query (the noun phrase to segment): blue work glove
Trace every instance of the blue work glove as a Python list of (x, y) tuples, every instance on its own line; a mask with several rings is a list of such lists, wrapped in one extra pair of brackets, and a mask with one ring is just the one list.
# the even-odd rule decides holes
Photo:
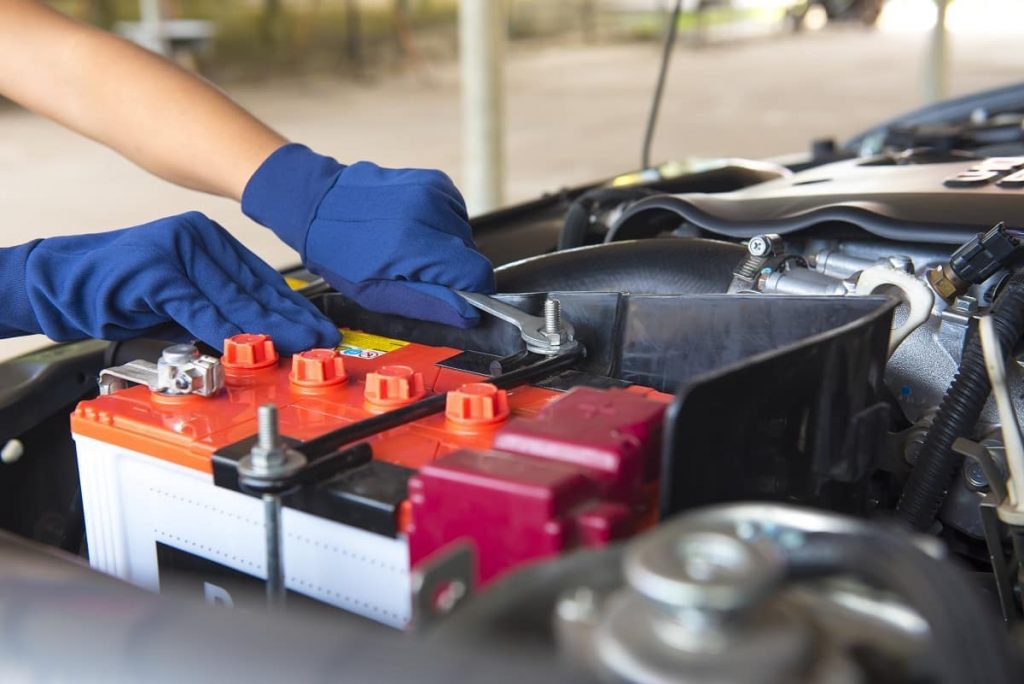
[(0, 312), (0, 336), (40, 333), (59, 341), (93, 338), (117, 340), (139, 336), (169, 322), (176, 322), (196, 337), (220, 350), (224, 339), (241, 332), (268, 333), (282, 353), (336, 345), (341, 339), (336, 327), (304, 298), (290, 290), (281, 276), (223, 229), (202, 214), (194, 212), (162, 219), (138, 227), (97, 234), (50, 238), (0, 250), (0, 279), (4, 296)]
[(242, 197), (242, 210), (251, 218), (268, 227), (301, 255), (304, 265), (342, 293), (367, 309), (467, 328), (479, 320), (478, 312), (450, 288), (488, 293), (495, 291), (492, 265), (475, 248), (462, 196), (448, 177), (440, 171), (416, 169), (386, 169), (364, 161), (346, 167), (299, 144), (287, 144), (270, 155), (250, 179)]

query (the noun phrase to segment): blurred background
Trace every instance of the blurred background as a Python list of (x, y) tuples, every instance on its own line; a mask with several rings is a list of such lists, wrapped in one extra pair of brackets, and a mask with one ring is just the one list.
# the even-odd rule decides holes
[[(1024, 78), (1019, 36), (1024, 9), (1020, 0), (684, 0), (652, 156), (654, 162), (730, 156), (761, 158), (806, 149), (813, 139), (843, 137), (929, 100), (1014, 82)], [(473, 160), (467, 158), (461, 84), (475, 65), (460, 62), (459, 0), (68, 0), (50, 3), (61, 11), (132, 39), (207, 77), (286, 136), (346, 162), (369, 159), (386, 166), (427, 166), (445, 169), (461, 186), (474, 188)], [(500, 16), (500, 96), (497, 103), (503, 125), (497, 195), (481, 201), (474, 189), (470, 210), (526, 200), (544, 193), (637, 169), (672, 0), (490, 0)], [(51, 235), (110, 230), (197, 208), (222, 223), (267, 261), (279, 267), (296, 262), (296, 256), (268, 232), (244, 218), (235, 203), (176, 188), (148, 175), (109, 151), (0, 100), (0, 205), (5, 213), (4, 246)], [(0, 358), (41, 345), (42, 337), (0, 342)], [(936, 32), (937, 17), (944, 13), (945, 33)]]

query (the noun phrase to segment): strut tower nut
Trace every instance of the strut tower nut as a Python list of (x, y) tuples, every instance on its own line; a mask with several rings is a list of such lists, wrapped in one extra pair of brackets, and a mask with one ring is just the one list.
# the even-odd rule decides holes
[(221, 362), (226, 369), (256, 370), (274, 366), (278, 360), (278, 356), (272, 340), (267, 334), (239, 334), (224, 340), (224, 351)]
[(332, 349), (314, 349), (296, 354), (292, 357), (292, 368), (289, 378), (292, 383), (301, 387), (316, 388), (340, 385), (348, 379), (343, 359), (339, 353)]
[(407, 366), (397, 365), (381, 366), (377, 371), (367, 374), (363, 397), (372, 404), (383, 406), (397, 406), (413, 402), (421, 398), (426, 394), (424, 380), (422, 374)]
[(483, 426), (501, 422), (508, 418), (510, 411), (507, 392), (489, 383), (470, 383), (448, 393), (446, 403), (446, 418), (454, 423), (467, 426)]

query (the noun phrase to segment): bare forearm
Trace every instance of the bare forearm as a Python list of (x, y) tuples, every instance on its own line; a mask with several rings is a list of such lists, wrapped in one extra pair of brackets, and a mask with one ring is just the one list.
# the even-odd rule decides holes
[(238, 199), (248, 179), (267, 155), (287, 141), (207, 82), (192, 75), (161, 58), (113, 36), (75, 22), (32, 0), (0, 0), (0, 94), (110, 147), (151, 172), (179, 185)]

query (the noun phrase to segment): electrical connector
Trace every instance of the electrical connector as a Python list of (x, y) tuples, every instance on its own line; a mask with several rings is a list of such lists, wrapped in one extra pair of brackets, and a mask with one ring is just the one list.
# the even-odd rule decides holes
[(1019, 246), (1019, 242), (1007, 232), (1005, 224), (1000, 222), (984, 234), (980, 233), (955, 251), (951, 257), (949, 264), (951, 269), (959, 278), (968, 283), (979, 284), (1003, 267)]
[(929, 283), (937, 294), (948, 301), (965, 292), (971, 284), (979, 284), (985, 280), (1005, 265), (1020, 246), (1019, 240), (1007, 230), (1005, 224), (1001, 222), (985, 233), (980, 233), (957, 249), (946, 264), (930, 269), (926, 275)]

